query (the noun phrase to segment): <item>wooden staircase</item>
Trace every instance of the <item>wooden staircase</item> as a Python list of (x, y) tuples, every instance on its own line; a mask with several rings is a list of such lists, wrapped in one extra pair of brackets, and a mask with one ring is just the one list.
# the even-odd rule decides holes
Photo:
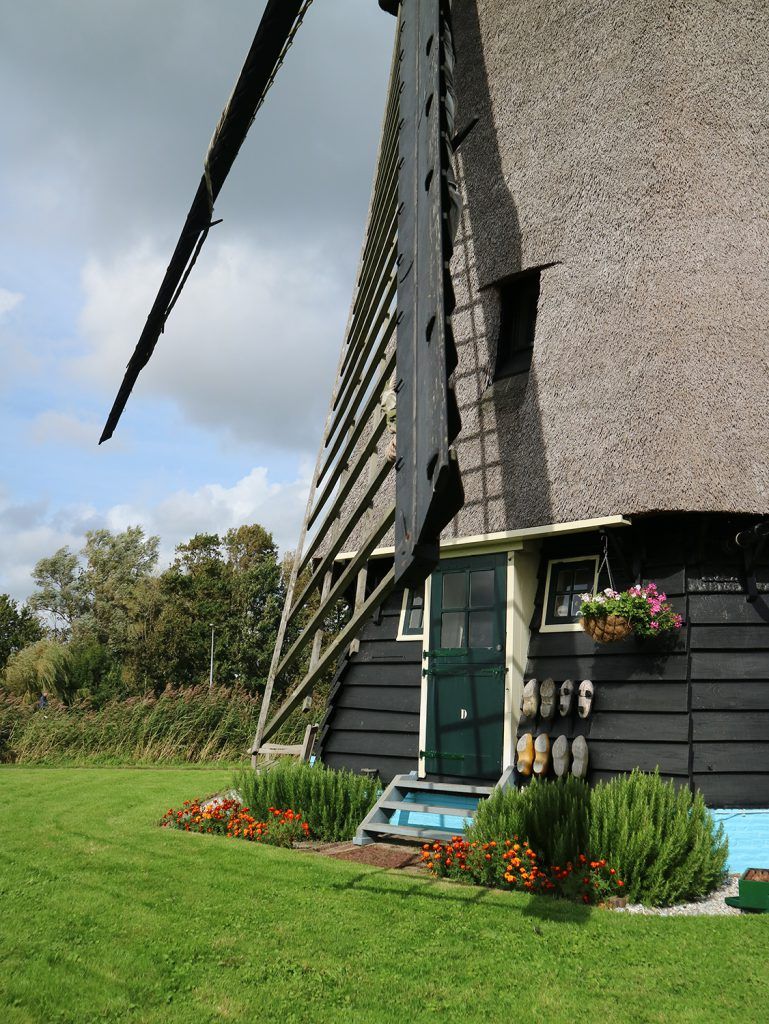
[(422, 842), (438, 839), (448, 839), (463, 833), (467, 824), (474, 816), (478, 803), (490, 795), (494, 788), (493, 784), (469, 784), (419, 779), (415, 773), (396, 776), (358, 828), (353, 842), (359, 846), (387, 839), (409, 840)]

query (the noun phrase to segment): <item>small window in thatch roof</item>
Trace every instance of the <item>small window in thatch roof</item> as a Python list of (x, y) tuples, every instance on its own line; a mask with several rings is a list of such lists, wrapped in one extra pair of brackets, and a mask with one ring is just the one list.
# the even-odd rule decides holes
[(501, 303), (500, 330), (497, 349), (494, 380), (528, 373), (532, 360), (540, 285), (540, 270), (526, 271), (506, 280), (499, 286)]

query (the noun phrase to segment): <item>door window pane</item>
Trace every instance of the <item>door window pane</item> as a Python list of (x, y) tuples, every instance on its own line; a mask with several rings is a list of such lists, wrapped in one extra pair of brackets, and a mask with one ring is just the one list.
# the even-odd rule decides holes
[(465, 612), (443, 612), (441, 618), (441, 636), (440, 647), (452, 649), (465, 647)]
[(495, 644), (494, 631), (494, 609), (485, 610), (473, 611), (469, 612), (469, 641), (468, 646), (472, 648), (490, 648)]
[(464, 608), (466, 604), (467, 580), (467, 575), (464, 571), (448, 573), (443, 576), (443, 598), (442, 603), (444, 608)]
[(471, 572), (470, 577), (470, 603), (471, 607), (487, 607), (494, 604), (495, 594), (495, 569), (485, 569)]

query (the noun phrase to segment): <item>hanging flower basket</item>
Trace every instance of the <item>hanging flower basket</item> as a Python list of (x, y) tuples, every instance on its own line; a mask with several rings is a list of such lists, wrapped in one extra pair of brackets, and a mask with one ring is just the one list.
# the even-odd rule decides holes
[(674, 611), (666, 599), (666, 593), (658, 591), (656, 584), (650, 583), (645, 586), (636, 585), (621, 592), (609, 588), (596, 595), (586, 595), (580, 607), (580, 626), (596, 643), (608, 643), (624, 639), (632, 633), (640, 637), (654, 637), (677, 631), (682, 625), (682, 617)]
[(579, 623), (581, 627), (595, 642), (604, 644), (624, 639), (633, 632), (631, 623), (623, 617), (615, 614), (610, 614), (603, 617), (581, 617)]

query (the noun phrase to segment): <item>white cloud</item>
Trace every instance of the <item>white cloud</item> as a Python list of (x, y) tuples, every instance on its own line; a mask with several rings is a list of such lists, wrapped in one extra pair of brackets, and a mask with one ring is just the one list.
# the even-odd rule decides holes
[(55, 410), (48, 410), (38, 414), (31, 422), (29, 426), (29, 433), (33, 440), (39, 444), (52, 443), (81, 447), (96, 451), (97, 440), (102, 428), (94, 422), (87, 422), (79, 419), (73, 415)]
[(171, 562), (175, 545), (200, 532), (224, 534), (228, 528), (257, 521), (271, 531), (282, 551), (291, 548), (298, 538), (309, 485), (309, 476), (304, 468), (296, 480), (285, 483), (271, 482), (266, 468), (257, 467), (229, 487), (216, 483), (206, 484), (194, 490), (176, 490), (154, 505), (128, 504), (116, 505), (101, 512), (89, 505), (73, 505), (52, 511), (41, 503), (14, 506), (0, 492), (0, 593), (7, 592), (18, 599), (24, 599), (32, 590), (31, 572), (37, 560), (66, 545), (77, 551), (83, 546), (85, 530), (106, 527), (114, 531), (123, 530), (130, 525), (141, 525), (147, 534), (158, 534), (161, 539), (161, 568)]
[(23, 293), (13, 292), (4, 288), (0, 288), (0, 321), (4, 318), (24, 299)]
[(206, 484), (195, 490), (175, 491), (151, 509), (128, 504), (113, 506), (105, 515), (107, 527), (117, 532), (137, 523), (143, 526), (147, 533), (160, 535), (162, 545), (162, 561), (170, 561), (176, 544), (199, 532), (224, 534), (228, 529), (246, 523), (258, 522), (270, 530), (282, 551), (294, 546), (299, 533), (309, 486), (309, 478), (302, 474), (297, 480), (287, 483), (270, 483), (267, 469), (256, 466), (250, 473), (229, 487), (216, 483)]
[[(130, 420), (132, 403), (148, 395), (174, 400), (191, 423), (207, 428), (224, 429), (239, 440), (297, 452), (317, 449), (349, 306), (350, 282), (337, 280), (317, 250), (273, 251), (244, 242), (218, 245), (209, 240), (172, 314), (151, 361), (142, 373), (124, 417)], [(82, 279), (85, 301), (79, 324), (88, 345), (88, 353), (74, 362), (73, 371), (97, 383), (109, 403), (116, 392), (165, 270), (165, 260), (146, 243), (109, 263), (93, 259), (86, 264)]]

